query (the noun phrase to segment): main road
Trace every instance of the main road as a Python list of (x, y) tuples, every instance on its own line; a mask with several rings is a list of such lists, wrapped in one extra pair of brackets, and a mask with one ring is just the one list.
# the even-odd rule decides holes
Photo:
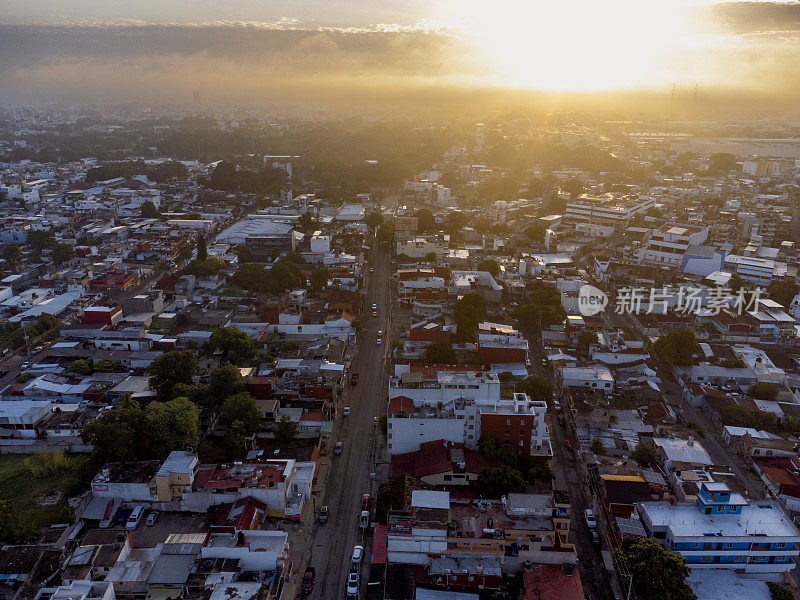
[[(359, 517), (363, 493), (375, 494), (376, 486), (369, 473), (374, 473), (379, 432), (374, 419), (384, 413), (388, 372), (386, 370), (391, 341), (388, 336), (391, 303), (390, 292), (390, 278), (391, 256), (387, 247), (375, 241), (376, 250), (372, 250), (368, 265), (374, 271), (366, 273), (366, 293), (364, 313), (361, 319), (363, 326), (357, 341), (358, 346), (350, 368), (352, 373), (359, 373), (359, 382), (340, 400), (339, 407), (350, 405), (350, 415), (343, 418), (340, 428), (333, 428), (340, 433), (331, 442), (342, 441), (343, 455), (332, 458), (332, 464), (322, 504), (329, 507), (329, 521), (313, 530), (314, 540), (309, 564), (316, 569), (316, 581), (312, 597), (322, 599), (344, 597), (352, 550), (355, 545), (363, 545), (366, 551), (362, 562), (360, 592), (364, 593), (368, 574), (370, 558), (369, 530), (359, 529)], [(378, 317), (373, 317), (371, 306), (377, 304)], [(377, 346), (378, 330), (382, 330), (382, 344)]]

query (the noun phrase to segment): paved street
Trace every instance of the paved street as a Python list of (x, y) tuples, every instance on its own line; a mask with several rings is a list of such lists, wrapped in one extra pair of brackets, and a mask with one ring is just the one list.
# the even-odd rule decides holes
[[(386, 335), (388, 329), (390, 308), (389, 281), (390, 256), (387, 248), (382, 247), (370, 256), (369, 266), (374, 267), (374, 273), (367, 273), (365, 313), (361, 320), (364, 326), (359, 335), (357, 352), (351, 366), (351, 372), (359, 373), (359, 384), (350, 390), (340, 404), (351, 406), (351, 415), (343, 418), (338, 437), (334, 434), (334, 444), (337, 439), (344, 443), (343, 455), (333, 458), (332, 467), (323, 501), (315, 506), (317, 512), (321, 505), (328, 505), (330, 512), (328, 523), (312, 528), (314, 541), (310, 563), (316, 570), (316, 583), (313, 598), (325, 599), (344, 596), (352, 549), (357, 544), (365, 545), (365, 554), (361, 570), (361, 593), (364, 593), (370, 559), (370, 546), (358, 524), (362, 494), (369, 492), (375, 495), (376, 485), (369, 477), (369, 473), (374, 471), (375, 457), (379, 442), (378, 431), (373, 422), (375, 417), (384, 412), (387, 380), (386, 368), (390, 342)], [(377, 330), (384, 332), (382, 346), (376, 346)], [(372, 317), (371, 307), (374, 302), (378, 307), (378, 319)], [(370, 535), (371, 529), (367, 529), (366, 538)]]

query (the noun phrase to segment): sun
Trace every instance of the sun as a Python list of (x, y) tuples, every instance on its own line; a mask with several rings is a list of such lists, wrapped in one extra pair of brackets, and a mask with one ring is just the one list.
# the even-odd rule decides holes
[(473, 37), (478, 58), (500, 85), (563, 91), (595, 91), (652, 87), (670, 82), (672, 75), (669, 66), (673, 58), (683, 50), (692, 34), (692, 26), (681, 0), (656, 1), (646, 0), (575, 0), (531, 1), (499, 0), (459, 0), (458, 5), (450, 5), (464, 29)]

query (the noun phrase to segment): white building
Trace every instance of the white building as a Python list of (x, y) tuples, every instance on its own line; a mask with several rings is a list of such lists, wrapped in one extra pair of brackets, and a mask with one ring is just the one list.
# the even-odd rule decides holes
[(708, 229), (690, 226), (666, 225), (652, 232), (648, 240), (639, 252), (639, 261), (677, 268), (682, 266), (684, 261), (684, 255), (690, 246), (700, 246), (705, 242), (708, 236)]
[(591, 365), (593, 366), (575, 367), (563, 367), (560, 372), (560, 382), (562, 388), (571, 387), (577, 387), (601, 390), (609, 394), (614, 390), (614, 378), (611, 372), (607, 367), (599, 365)]

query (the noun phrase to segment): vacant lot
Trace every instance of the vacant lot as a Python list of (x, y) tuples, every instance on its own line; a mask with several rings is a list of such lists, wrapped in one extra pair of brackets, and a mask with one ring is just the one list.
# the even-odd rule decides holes
[(75, 494), (79, 489), (85, 476), (89, 460), (88, 456), (78, 455), (71, 456), (67, 466), (52, 474), (39, 477), (35, 477), (25, 465), (24, 461), (27, 455), (17, 454), (2, 454), (0, 458), (0, 499), (8, 501), (18, 509), (22, 519), (31, 523), (38, 527), (71, 520), (71, 512), (66, 501), (69, 494)]

